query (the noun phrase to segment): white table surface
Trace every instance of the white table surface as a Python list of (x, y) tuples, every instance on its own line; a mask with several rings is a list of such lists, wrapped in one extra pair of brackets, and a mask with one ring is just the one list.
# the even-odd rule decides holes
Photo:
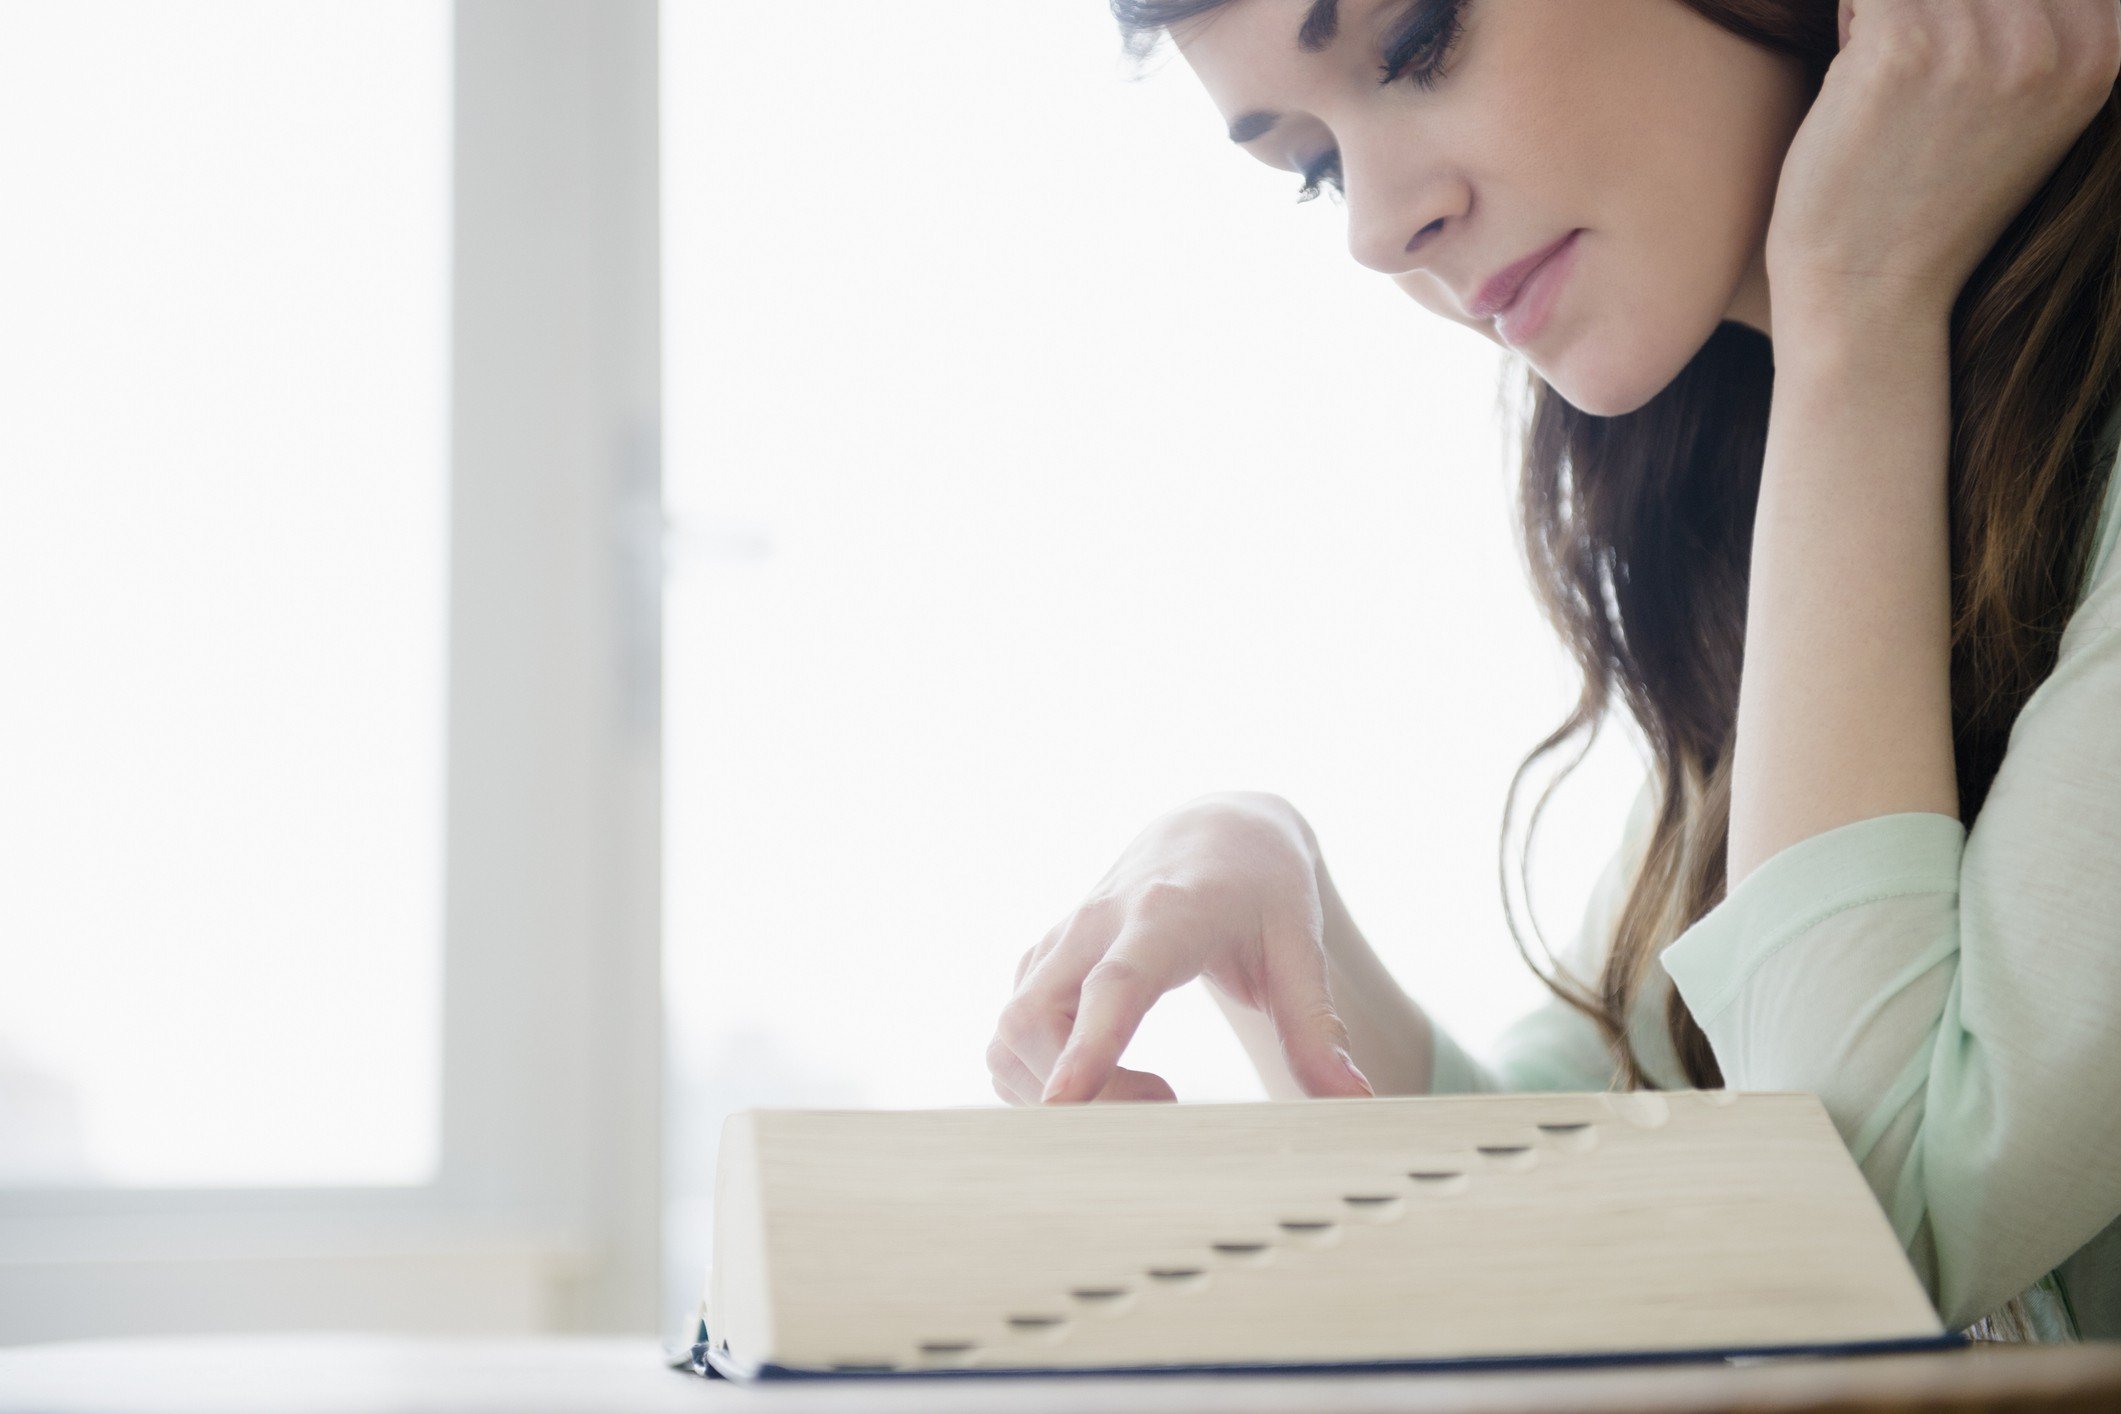
[(1244, 1411), (1255, 1414), (1295, 1411), (1598, 1411), (1603, 1414), (1742, 1408), (1747, 1411), (1887, 1409), (2121, 1409), (2121, 1342), (2071, 1347), (1980, 1347), (1962, 1352), (1774, 1363), (1738, 1368), (1698, 1365), (1450, 1375), (1088, 1377), (799, 1382), (752, 1388), (669, 1369), (653, 1340), (585, 1338), (488, 1339), (299, 1335), (108, 1340), (0, 1347), (0, 1411), (237, 1414), (269, 1410), (321, 1414), (607, 1411), (779, 1410)]

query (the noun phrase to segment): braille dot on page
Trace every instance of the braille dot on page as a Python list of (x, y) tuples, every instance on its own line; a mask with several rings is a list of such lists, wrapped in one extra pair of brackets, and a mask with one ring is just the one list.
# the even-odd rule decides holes
[(1208, 1273), (1201, 1267), (1159, 1267), (1148, 1269), (1146, 1275), (1162, 1287), (1178, 1290), (1200, 1290), (1208, 1284)]
[(1514, 1171), (1521, 1171), (1534, 1167), (1538, 1161), (1537, 1151), (1528, 1145), (1476, 1145), (1477, 1151), (1493, 1167)]
[(1321, 1248), (1333, 1245), (1339, 1241), (1342, 1235), (1341, 1224), (1325, 1219), (1290, 1219), (1281, 1221), (1278, 1225), (1296, 1245), (1312, 1248)]
[(1009, 1316), (1006, 1322), (1013, 1334), (1020, 1338), (1046, 1344), (1057, 1344), (1065, 1337), (1073, 1325), (1067, 1317), (1051, 1313), (1023, 1313)]
[(1134, 1305), (1136, 1293), (1130, 1288), (1122, 1286), (1075, 1287), (1069, 1294), (1087, 1309), (1104, 1316), (1116, 1315)]
[(1558, 1148), (1572, 1152), (1588, 1152), (1597, 1146), (1598, 1138), (1596, 1129), (1587, 1121), (1541, 1123), (1536, 1126), (1544, 1138)]
[(1344, 1195), (1342, 1201), (1357, 1215), (1373, 1223), (1389, 1222), (1398, 1218), (1404, 1212), (1404, 1197), (1396, 1194), (1361, 1193)]
[(1087, 1303), (1106, 1304), (1116, 1301), (1130, 1294), (1126, 1287), (1086, 1287), (1072, 1289), (1070, 1293), (1076, 1299)]
[(1424, 1195), (1440, 1197), (1465, 1192), (1469, 1185), (1469, 1180), (1463, 1171), (1440, 1169), (1409, 1170), (1408, 1177), (1413, 1180), (1417, 1192)]

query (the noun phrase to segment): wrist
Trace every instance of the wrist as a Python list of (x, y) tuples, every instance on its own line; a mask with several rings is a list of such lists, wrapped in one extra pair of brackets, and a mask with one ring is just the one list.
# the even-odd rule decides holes
[(1908, 284), (1885, 282), (1825, 281), (1770, 274), (1770, 318), (1777, 376), (1788, 366), (1816, 358), (1862, 362), (1902, 358), (1912, 351), (1948, 348), (1952, 302)]
[(1272, 792), (1247, 790), (1215, 792), (1200, 799), (1226, 809), (1232, 809), (1271, 822), (1302, 848), (1315, 870), (1321, 861), (1317, 838), (1301, 812), (1285, 798)]
[(1775, 342), (1775, 379), (1769, 419), (1769, 453), (1760, 472), (1764, 508), (1771, 494), (1793, 494), (1785, 488), (1811, 488), (1806, 496), (1827, 496), (1844, 513), (1857, 506), (1894, 518), (1902, 530), (1941, 511), (1949, 464), (1943, 439), (1934, 429), (1945, 426), (1951, 380), (1951, 342), (1942, 320), (1925, 324), (1811, 322)]

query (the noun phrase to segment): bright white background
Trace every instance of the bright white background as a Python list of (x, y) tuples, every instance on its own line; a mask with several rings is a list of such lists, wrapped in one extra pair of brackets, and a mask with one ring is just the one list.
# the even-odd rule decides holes
[[(1218, 115), (1175, 55), (1135, 82), (1103, 2), (750, 5), (666, 0), (663, 31), (666, 476), (671, 526), (666, 675), (666, 1003), (671, 1024), (667, 1312), (697, 1290), (716, 1128), (745, 1104), (993, 1104), (982, 1055), (1019, 954), (1068, 911), (1149, 818), (1208, 789), (1276, 789), (1307, 812), (1359, 923), (1414, 997), (1476, 1049), (1543, 994), (1507, 939), (1496, 884), (1496, 832), (1509, 771), (1571, 698), (1571, 671), (1535, 611), (1516, 558), (1494, 346), (1432, 318), (1346, 254), (1342, 212), (1229, 147)], [(435, 1169), (448, 395), (449, 7), (431, 3), (50, 7), (0, 0), (0, 187), (21, 198), (0, 268), (0, 662), (0, 1183), (160, 1185), (417, 1184)], [(1613, 843), (1640, 769), (1610, 737), (1548, 816), (1533, 901), (1558, 947)], [(1129, 1056), (1198, 1101), (1261, 1093), (1211, 1003), (1189, 986), (1153, 1011)]]
[(98, 4), (0, 3), (0, 447), (0, 1054), (0, 1184), (226, 1185), (411, 1184), (433, 1173), (438, 1123), (448, 357), (449, 8), (439, 2)]
[[(713, 1141), (723, 1114), (761, 1103), (905, 1106), (995, 1103), (982, 1056), (1020, 954), (1065, 915), (1151, 817), (1209, 789), (1274, 789), (1306, 812), (1358, 924), (1418, 1001), (1475, 1048), (1545, 994), (1510, 944), (1497, 891), (1497, 832), (1509, 773), (1573, 698), (1573, 672), (1536, 611), (1515, 550), (1508, 452), (1494, 408), (1501, 350), (1426, 313), (1346, 252), (1344, 211), (1229, 146), (1213, 104), (1168, 46), (1150, 78), (1132, 81), (1103, 0), (758, 6), (665, 0), (663, 44), (666, 487), (676, 531), (667, 616), (666, 974), (672, 1057), (668, 1303), (697, 1291)], [(1533, 899), (1558, 951), (1617, 836), (1642, 768), (1610, 730), (1542, 822)], [(1197, 982), (1152, 1011), (1127, 1058), (1170, 1079), (1182, 1100), (1256, 1098), (1264, 1092)]]

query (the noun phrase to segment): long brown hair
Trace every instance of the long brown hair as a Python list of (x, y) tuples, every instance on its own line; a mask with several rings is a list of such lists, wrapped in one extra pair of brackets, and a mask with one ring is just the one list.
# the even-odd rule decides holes
[[(1635, 412), (1605, 418), (1576, 410), (1531, 370), (1523, 370), (1520, 515), (1527, 570), (1541, 607), (1583, 673), (1576, 704), (1515, 770), (1504, 801), (1501, 850), (1505, 917), (1520, 953), (1549, 990), (1597, 1024), (1614, 1058), (1616, 1087), (1656, 1088), (1627, 1036), (1630, 1009), (1659, 950), (1723, 899), (1734, 735), (1754, 516), (1763, 460), (1773, 368), (1771, 343), (1756, 330), (1726, 321), (1666, 387)], [(2014, 718), (2056, 662), (2059, 638), (2088, 564), (2112, 453), (2098, 438), (2121, 393), (2121, 115), (2113, 95), (1966, 281), (1950, 316), (1951, 689), (1960, 819), (1972, 825), (1997, 772)], [(1594, 741), (1617, 693), (1648, 744), (1658, 800), (1644, 852), (1619, 911), (1602, 975), (1588, 988), (1533, 961), (1511, 908), (1507, 859), (1511, 820), (1528, 771), (1575, 739), (1582, 743), (1533, 804), (1518, 872), (1524, 881), (1540, 810)], [(1802, 63), (1814, 95), (1839, 47), (1835, 0), (1679, 0), (1721, 27)], [(1226, 0), (1108, 0), (1131, 55), (1146, 56), (1166, 27)], [(1724, 1082), (1706, 1037), (1674, 988), (1666, 1004), (1666, 1029), (1688, 1085), (1714, 1089)], [(1976, 1333), (2024, 1335), (2024, 1309), (2015, 1297)]]

